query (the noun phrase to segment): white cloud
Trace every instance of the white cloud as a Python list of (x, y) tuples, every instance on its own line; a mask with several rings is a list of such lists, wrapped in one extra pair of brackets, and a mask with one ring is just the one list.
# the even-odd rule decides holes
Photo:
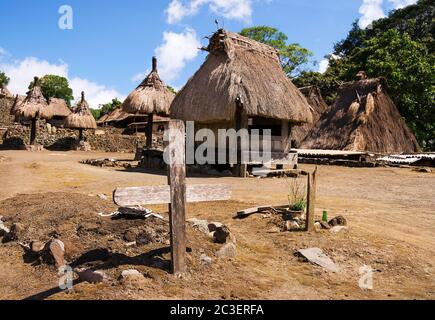
[(184, 67), (185, 67), (186, 63), (196, 58), (199, 52), (201, 45), (196, 33), (193, 29), (186, 29), (183, 33), (168, 32), (164, 32), (163, 37), (163, 42), (155, 51), (157, 57), (159, 62), (159, 73), (164, 81), (169, 82), (177, 78)]
[(18, 60), (5, 63), (0, 63), (0, 69), (4, 71), (10, 79), (9, 88), (14, 94), (25, 94), (28, 90), (28, 86), (35, 76), (42, 77), (45, 75), (50, 74), (61, 76), (69, 79), (70, 86), (73, 90), (73, 94), (75, 98), (81, 97), (80, 96), (81, 91), (85, 91), (87, 99), (91, 106), (95, 108), (101, 104), (106, 103), (117, 97), (122, 99), (126, 96), (113, 89), (89, 80), (80, 78), (79, 77), (69, 78), (68, 73), (68, 66), (65, 62), (60, 62), (57, 64), (53, 64), (47, 61), (38, 59), (33, 57), (28, 57), (23, 60)]
[(326, 58), (322, 60), (319, 64), (319, 72), (321, 73), (325, 73), (327, 70), (329, 66), (329, 60)]
[(385, 18), (385, 14), (383, 8), (382, 9), (383, 0), (363, 0), (363, 3), (359, 10), (359, 12), (362, 16), (359, 21), (359, 26), (364, 29), (371, 25), (372, 22), (381, 18)]
[(418, 0), (387, 0), (393, 5), (394, 9), (401, 9), (407, 6), (417, 3)]
[[(196, 15), (203, 6), (207, 5), (212, 12), (218, 15), (228, 19), (250, 22), (252, 17), (252, 0), (172, 0), (165, 12), (167, 16), (167, 23), (172, 24), (177, 23), (183, 20), (184, 18)], [(272, 0), (261, 0), (269, 3)]]
[(0, 60), (1, 60), (7, 55), (7, 51), (1, 47), (0, 48)]

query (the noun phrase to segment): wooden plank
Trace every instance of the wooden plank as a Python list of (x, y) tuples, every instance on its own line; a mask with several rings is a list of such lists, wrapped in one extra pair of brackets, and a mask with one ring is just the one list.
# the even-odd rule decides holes
[(317, 176), (317, 166), (315, 170), (312, 174), (310, 173), (308, 174), (307, 193), (307, 228), (306, 226), (308, 232), (314, 231), (315, 227), (314, 228), (315, 218), (315, 206), (317, 189), (316, 185), (317, 181), (316, 182)]
[[(167, 204), (170, 203), (170, 185), (164, 186), (153, 186), (141, 187), (119, 188), (114, 191), (113, 199), (116, 204), (121, 207), (131, 207), (149, 205)], [(225, 201), (231, 199), (231, 188), (229, 185), (221, 184), (212, 185), (204, 184), (198, 185), (188, 185), (186, 192), (187, 203), (202, 202)]]
[(186, 177), (185, 146), (185, 126), (183, 121), (177, 120), (171, 120), (168, 125), (169, 133), (168, 154), (170, 162), (168, 168), (168, 182), (170, 186), (170, 204), (169, 206), (170, 220), (171, 261), (172, 273), (176, 275), (183, 274), (186, 270), (185, 260), (186, 246), (186, 232), (185, 228), (186, 218), (186, 185), (185, 181)]

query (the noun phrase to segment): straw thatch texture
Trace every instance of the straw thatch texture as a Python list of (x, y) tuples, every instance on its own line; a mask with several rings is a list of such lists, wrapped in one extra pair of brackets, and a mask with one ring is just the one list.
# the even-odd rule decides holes
[(17, 110), (19, 106), (24, 100), (26, 97), (27, 96), (19, 95), (17, 94), (14, 98), (13, 97), (14, 101), (10, 110), (10, 114), (12, 115), (16, 115), (17, 114)]
[(319, 120), (322, 114), (329, 108), (322, 96), (320, 89), (316, 86), (310, 86), (308, 87), (300, 88), (301, 93), (306, 97), (309, 104), (313, 119), (313, 122), (305, 124), (302, 126), (296, 126), (292, 128), (291, 135), (291, 140), (295, 143), (293, 147), (299, 148), (301, 143), (307, 136), (312, 129)]
[(79, 103), (73, 108), (73, 112), (65, 120), (65, 127), (73, 129), (96, 129), (97, 125), (95, 120), (89, 109), (89, 106), (87, 102), (84, 97), (84, 93), (82, 93), (82, 97)]
[(53, 110), (48, 107), (48, 103), (43, 95), (38, 83), (38, 78), (35, 77), (33, 86), (27, 94), (26, 98), (14, 108), (17, 117), (21, 118), (30, 119), (40, 118), (50, 120), (54, 115)]
[(383, 153), (402, 152), (410, 153), (419, 151), (420, 149), (415, 137), (402, 118), (393, 102), (386, 92), (384, 79), (380, 78), (347, 83), (339, 88), (337, 100), (330, 110), (323, 115), (300, 147), (308, 149), (325, 149), (355, 151), (366, 151)]
[(212, 36), (207, 49), (210, 53), (205, 62), (177, 95), (171, 107), (171, 118), (194, 121), (201, 123), (233, 122), (236, 111), (236, 99), (240, 97), (244, 106), (244, 110), (248, 116), (285, 120), (298, 124), (310, 122), (312, 119), (309, 106), (305, 98), (286, 76), (282, 70), (279, 59), (278, 51), (271, 47), (234, 33), (220, 30)]
[(153, 58), (153, 68), (151, 72), (135, 90), (127, 97), (123, 103), (122, 108), (126, 113), (135, 114), (155, 114), (165, 116), (169, 114), (169, 109), (175, 96), (173, 92), (170, 91), (162, 80), (161, 80), (157, 70), (157, 62), (156, 58)]
[(49, 107), (53, 112), (53, 116), (56, 117), (60, 117), (65, 118), (71, 114), (72, 112), (65, 101), (66, 100), (55, 98), (50, 98), (49, 103)]

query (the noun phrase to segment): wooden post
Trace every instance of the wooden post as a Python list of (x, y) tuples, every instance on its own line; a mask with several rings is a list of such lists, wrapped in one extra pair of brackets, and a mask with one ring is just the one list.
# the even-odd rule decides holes
[(79, 142), (83, 141), (83, 129), (79, 129)]
[(148, 120), (146, 128), (146, 148), (151, 149), (153, 144), (153, 115), (152, 113), (148, 115)]
[[(236, 110), (235, 121), (236, 131), (238, 132), (242, 129), (246, 129), (248, 125), (248, 121), (246, 113), (244, 111), (244, 106), (241, 97), (237, 97), (236, 102)], [(234, 175), (240, 177), (246, 178), (247, 172), (247, 164), (242, 162), (242, 143), (241, 138), (238, 138), (237, 143), (237, 165), (235, 169)]]
[(171, 120), (168, 126), (169, 134), (168, 157), (170, 162), (168, 168), (168, 182), (170, 186), (170, 200), (171, 202), (169, 206), (170, 218), (171, 246), (172, 273), (178, 275), (185, 272), (186, 233), (185, 228), (185, 216), (186, 188), (185, 179), (186, 175), (185, 156), (185, 126), (183, 121), (177, 120)]
[(33, 118), (31, 121), (31, 126), (30, 141), (30, 145), (34, 145), (35, 143), (37, 131), (37, 122), (36, 118)]
[(310, 173), (308, 174), (307, 193), (307, 223), (306, 228), (308, 232), (314, 231), (315, 227), (314, 228), (315, 220), (315, 207), (317, 188), (316, 189), (317, 170), (317, 166), (315, 170), (312, 174)]

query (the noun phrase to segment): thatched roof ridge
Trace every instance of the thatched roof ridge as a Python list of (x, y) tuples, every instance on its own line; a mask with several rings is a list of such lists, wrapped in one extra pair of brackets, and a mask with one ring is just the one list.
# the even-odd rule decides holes
[(49, 108), (53, 110), (54, 115), (52, 116), (62, 117), (66, 117), (72, 113), (71, 109), (68, 106), (64, 99), (54, 98), (50, 98), (49, 101)]
[(80, 102), (73, 108), (73, 112), (65, 119), (65, 127), (73, 129), (96, 129), (97, 125), (95, 119), (90, 111), (89, 106), (84, 96), (84, 92), (82, 92), (82, 96)]
[(39, 118), (48, 120), (52, 118), (54, 114), (52, 109), (48, 108), (48, 104), (45, 98), (42, 93), (41, 89), (39, 86), (39, 81), (37, 77), (35, 77), (33, 87), (29, 90), (25, 99), (15, 107), (16, 116), (28, 119)]
[(151, 72), (143, 81), (124, 101), (122, 107), (125, 112), (133, 114), (147, 114), (168, 115), (170, 106), (175, 96), (167, 87), (158, 74), (157, 65), (157, 60), (154, 56), (153, 61), (153, 67)]
[(312, 121), (309, 106), (305, 98), (285, 75), (280, 64), (277, 50), (271, 47), (234, 33), (221, 29), (211, 37), (210, 44), (207, 49), (210, 53), (205, 62), (177, 95), (171, 107), (171, 117), (177, 119), (195, 121), (202, 123), (210, 123), (223, 121), (230, 122), (234, 121), (236, 110), (236, 99), (240, 97), (248, 116), (287, 120), (299, 124)]
[(302, 143), (301, 148), (308, 149), (318, 149), (377, 152), (381, 153), (404, 152), (409, 153), (416, 152), (420, 150), (417, 140), (406, 124), (393, 102), (386, 92), (386, 80), (381, 78), (345, 83), (338, 89), (338, 96), (333, 106), (326, 112), (322, 116), (308, 136)]

